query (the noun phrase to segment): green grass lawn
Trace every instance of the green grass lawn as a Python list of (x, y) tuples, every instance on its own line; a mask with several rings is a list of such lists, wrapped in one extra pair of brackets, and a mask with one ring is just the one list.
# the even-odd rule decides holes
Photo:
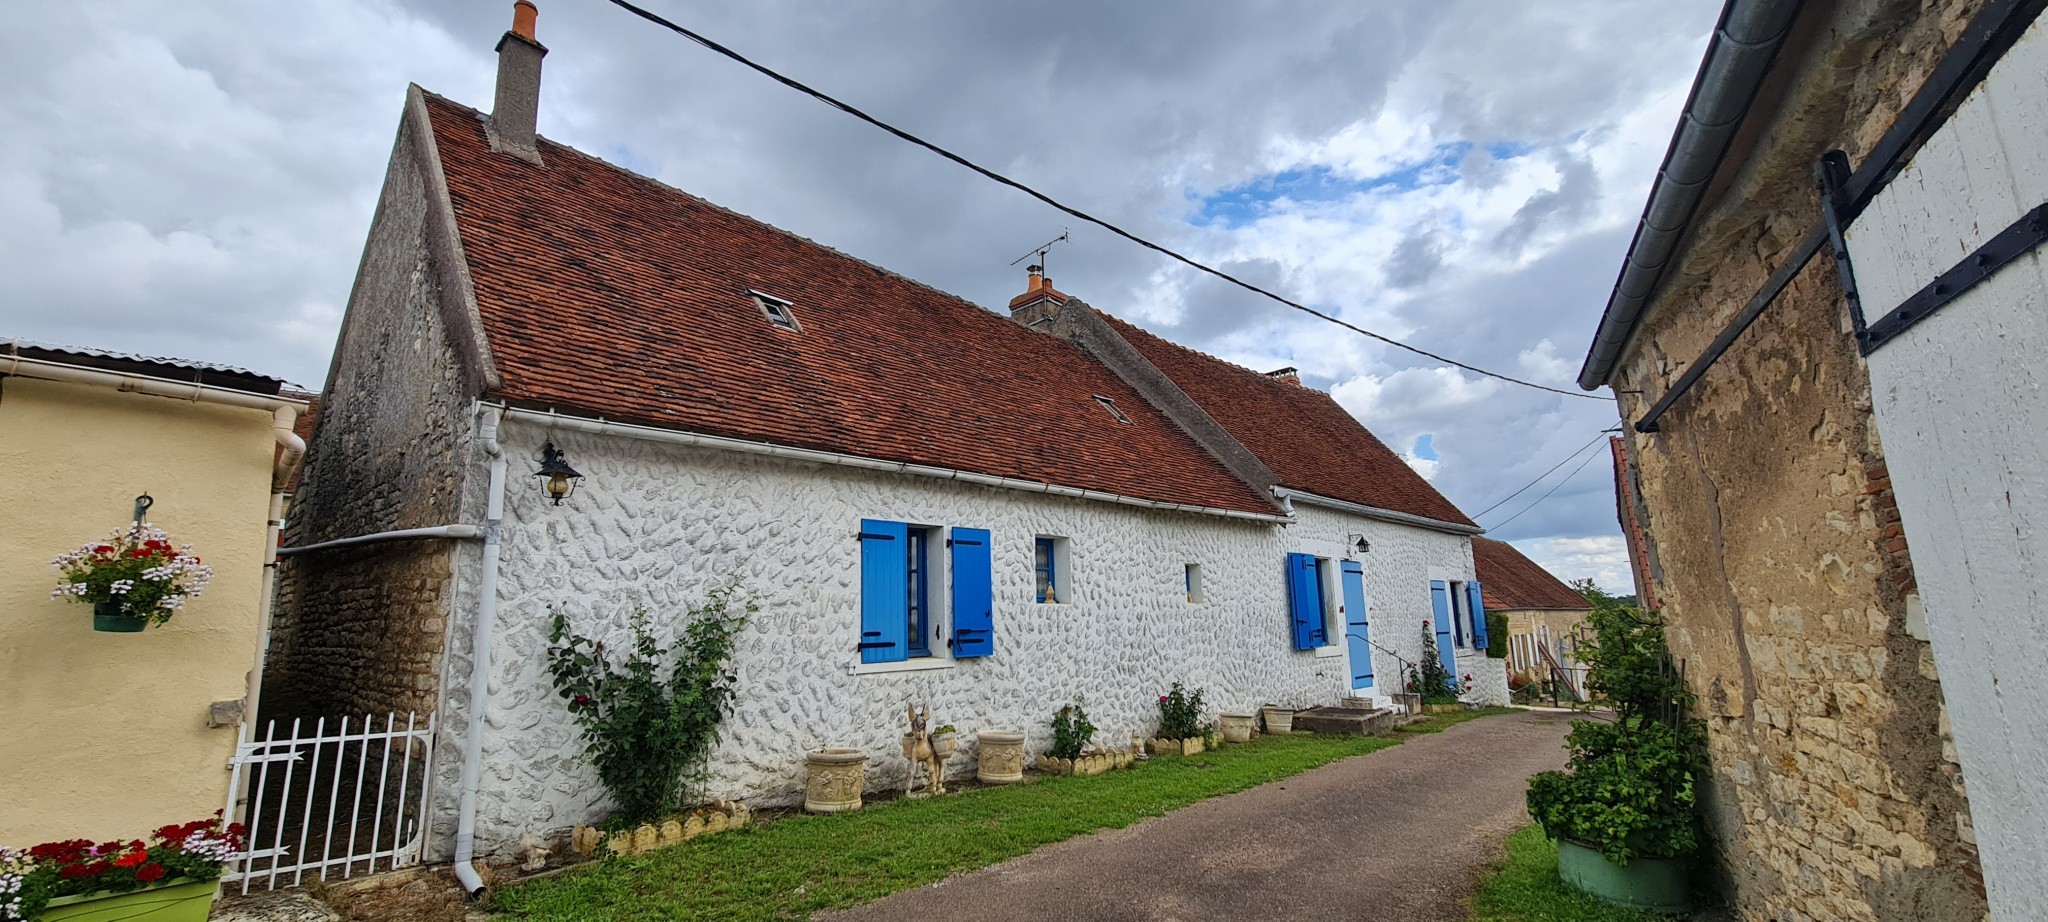
[(1397, 728), (1397, 732), (1412, 733), (1435, 733), (1458, 724), (1483, 717), (1512, 713), (1520, 709), (1509, 707), (1489, 707), (1480, 710), (1456, 711), (1431, 715), (1413, 723)]
[(1556, 846), (1533, 824), (1516, 831), (1506, 842), (1506, 859), (1482, 883), (1473, 903), (1475, 922), (1669, 922), (1669, 917), (1618, 907), (1609, 906), (1563, 883), (1559, 878)]
[[(1030, 852), (1041, 846), (1100, 829), (1118, 828), (1212, 797), (1243, 790), (1342, 759), (1396, 745), (1397, 740), (1371, 737), (1288, 736), (1265, 738), (1192, 757), (1159, 757), (1130, 769), (1088, 778), (1054, 777), (1014, 786), (976, 789), (939, 798), (885, 802), (855, 813), (830, 816), (792, 815), (755, 828), (704, 838), (635, 858), (616, 858), (498, 891), (489, 908), (508, 917), (542, 920), (737, 920), (801, 918), (815, 911), (851, 906)], [(1443, 715), (1462, 721), (1485, 713)]]

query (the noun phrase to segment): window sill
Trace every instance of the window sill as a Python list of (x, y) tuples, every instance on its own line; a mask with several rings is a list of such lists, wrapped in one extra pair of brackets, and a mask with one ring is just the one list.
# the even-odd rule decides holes
[(1033, 605), (1038, 608), (1071, 608), (1077, 603), (1064, 601), (1058, 602), (1034, 602)]
[(1314, 649), (1315, 658), (1325, 658), (1343, 655), (1344, 651), (1342, 648), (1334, 644), (1328, 644)]
[(848, 669), (848, 674), (859, 675), (922, 671), (954, 668), (957, 661), (949, 657), (929, 656), (909, 659), (895, 662), (873, 663), (854, 663)]

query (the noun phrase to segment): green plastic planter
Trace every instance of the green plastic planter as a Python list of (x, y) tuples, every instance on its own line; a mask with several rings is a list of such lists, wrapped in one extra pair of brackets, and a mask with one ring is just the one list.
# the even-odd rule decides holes
[(141, 632), (148, 623), (146, 618), (129, 615), (125, 611), (121, 603), (113, 601), (94, 602), (93, 611), (93, 627), (96, 632)]
[(193, 881), (180, 879), (154, 888), (115, 894), (94, 894), (60, 897), (51, 900), (41, 918), (45, 922), (206, 922), (219, 888), (218, 881)]
[(1614, 864), (1596, 849), (1566, 840), (1558, 840), (1558, 873), (1564, 882), (1606, 903), (1665, 913), (1679, 913), (1690, 910), (1689, 859), (1636, 857), (1625, 865)]

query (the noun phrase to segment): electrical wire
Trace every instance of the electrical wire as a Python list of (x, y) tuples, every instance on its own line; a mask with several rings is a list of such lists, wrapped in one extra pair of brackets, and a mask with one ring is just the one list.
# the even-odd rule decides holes
[(1589, 464), (1599, 454), (1596, 452), (1588, 455), (1584, 461), (1569, 474), (1536, 500), (1505, 520), (1493, 526), (1488, 530), (1496, 530), (1504, 527), (1518, 517), (1539, 505), (1560, 488), (1567, 483)]
[(1494, 504), (1471, 516), (1475, 520), (1499, 507), (1539, 483), (1556, 470), (1560, 468), (1600, 441), (1602, 436), (1619, 431), (1618, 427), (1602, 431), (1592, 440), (1564, 458), (1536, 478)]
[(810, 97), (904, 141), (924, 149), (999, 184), (1018, 190), (1057, 210), (1207, 274), (1294, 309), (1419, 356), (1486, 377), (1563, 396), (1600, 400), (1611, 399), (1600, 395), (1551, 387), (1501, 374), (1416, 347), (1363, 328), (1290, 299), (1218, 269), (1061, 202), (1032, 187), (1005, 176), (870, 115), (849, 104), (750, 59), (734, 50), (626, 0), (609, 0), (613, 4)]

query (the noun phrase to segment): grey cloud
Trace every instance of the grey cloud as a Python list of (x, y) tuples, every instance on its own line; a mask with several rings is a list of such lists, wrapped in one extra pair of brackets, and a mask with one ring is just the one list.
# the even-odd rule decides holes
[(1510, 255), (1519, 255), (1535, 234), (1549, 226), (1588, 215), (1596, 205), (1600, 194), (1598, 178), (1591, 161), (1581, 158), (1562, 158), (1559, 167), (1561, 176), (1558, 188), (1535, 193), (1516, 211), (1509, 224), (1497, 235), (1496, 244)]
[(1414, 288), (1428, 282), (1443, 266), (1444, 245), (1439, 234), (1432, 229), (1409, 235), (1396, 246), (1383, 269), (1387, 284), (1396, 289)]

